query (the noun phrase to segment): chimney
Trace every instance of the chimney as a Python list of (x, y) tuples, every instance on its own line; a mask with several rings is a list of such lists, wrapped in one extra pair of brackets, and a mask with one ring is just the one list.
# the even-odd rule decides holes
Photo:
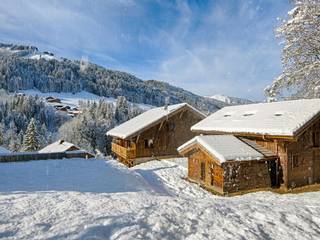
[(64, 140), (59, 140), (59, 144), (63, 144), (64, 142)]

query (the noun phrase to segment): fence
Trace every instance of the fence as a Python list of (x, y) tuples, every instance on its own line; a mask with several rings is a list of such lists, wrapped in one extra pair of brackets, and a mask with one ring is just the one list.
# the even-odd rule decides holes
[(79, 151), (73, 151), (50, 153), (27, 152), (21, 152), (9, 153), (0, 155), (0, 163), (3, 162), (17, 162), (21, 161), (42, 160), (56, 159), (71, 158), (90, 158), (94, 157), (93, 155), (85, 151), (77, 150)]

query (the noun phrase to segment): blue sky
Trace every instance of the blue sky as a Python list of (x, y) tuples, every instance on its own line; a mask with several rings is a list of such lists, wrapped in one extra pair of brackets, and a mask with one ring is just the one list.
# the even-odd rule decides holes
[(281, 51), (280, 40), (275, 38), (274, 33), (275, 27), (279, 25), (278, 17), (285, 18), (287, 12), (291, 7), (287, 0), (214, 0), (210, 1), (198, 0), (188, 1), (170, 0), (71, 0), (65, 1), (61, 0), (2, 0), (0, 10), (0, 42), (30, 44), (64, 57), (75, 59), (85, 58), (91, 61), (109, 68), (127, 71), (143, 79), (153, 79), (162, 80), (202, 95), (225, 94), (259, 100), (264, 98), (263, 89), (268, 84), (281, 72), (281, 62), (280, 57)]

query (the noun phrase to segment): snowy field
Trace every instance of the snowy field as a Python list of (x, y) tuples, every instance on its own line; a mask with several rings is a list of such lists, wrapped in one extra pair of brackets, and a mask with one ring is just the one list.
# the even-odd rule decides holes
[[(60, 93), (56, 92), (49, 92), (45, 93), (35, 89), (31, 89), (27, 90), (20, 90), (19, 93), (23, 93), (27, 95), (35, 96), (39, 96), (41, 98), (51, 97), (58, 98), (61, 100), (61, 104), (63, 105), (67, 105), (71, 107), (79, 107), (81, 102), (83, 103), (90, 102), (97, 102), (101, 100), (103, 100), (112, 103), (116, 103), (116, 99), (112, 98), (102, 97), (86, 91), (77, 92), (77, 93), (64, 92)], [(147, 110), (152, 108), (154, 106), (143, 104), (136, 104), (141, 108)]]
[(9, 239), (320, 239), (320, 192), (280, 195), (268, 192), (255, 193), (229, 198), (215, 196), (206, 192), (199, 187), (184, 180), (187, 172), (185, 162), (181, 160), (154, 161), (128, 169), (114, 161), (74, 159), (66, 160), (36, 161), (20, 163), (0, 163), (0, 238)]

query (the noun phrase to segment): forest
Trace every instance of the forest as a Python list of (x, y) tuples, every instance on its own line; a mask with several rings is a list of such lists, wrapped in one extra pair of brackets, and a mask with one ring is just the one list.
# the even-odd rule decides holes
[(93, 153), (110, 154), (110, 140), (104, 135), (108, 130), (121, 123), (141, 113), (141, 109), (130, 103), (122, 96), (118, 97), (116, 104), (104, 101), (83, 103), (82, 107), (83, 112), (80, 116), (73, 118), (63, 113), (56, 111), (53, 107), (48, 105), (41, 99), (36, 96), (28, 96), (16, 94), (10, 96), (6, 91), (0, 90), (0, 144), (12, 151), (35, 151), (59, 139), (63, 139), (71, 142)]
[[(163, 106), (167, 98), (171, 104), (186, 102), (206, 112), (212, 112), (226, 105), (220, 101), (199, 96), (183, 89), (161, 81), (151, 80), (144, 81), (128, 73), (114, 70), (110, 70), (87, 61), (71, 60), (56, 57), (51, 53), (39, 52), (36, 47), (5, 44), (0, 44), (0, 87), (10, 92), (15, 92), (19, 90), (30, 89), (35, 88), (43, 92), (77, 92), (84, 90), (100, 96), (109, 97), (125, 96), (127, 100), (131, 102), (147, 104), (157, 106)], [(34, 56), (39, 56), (39, 58), (34, 58)]]

